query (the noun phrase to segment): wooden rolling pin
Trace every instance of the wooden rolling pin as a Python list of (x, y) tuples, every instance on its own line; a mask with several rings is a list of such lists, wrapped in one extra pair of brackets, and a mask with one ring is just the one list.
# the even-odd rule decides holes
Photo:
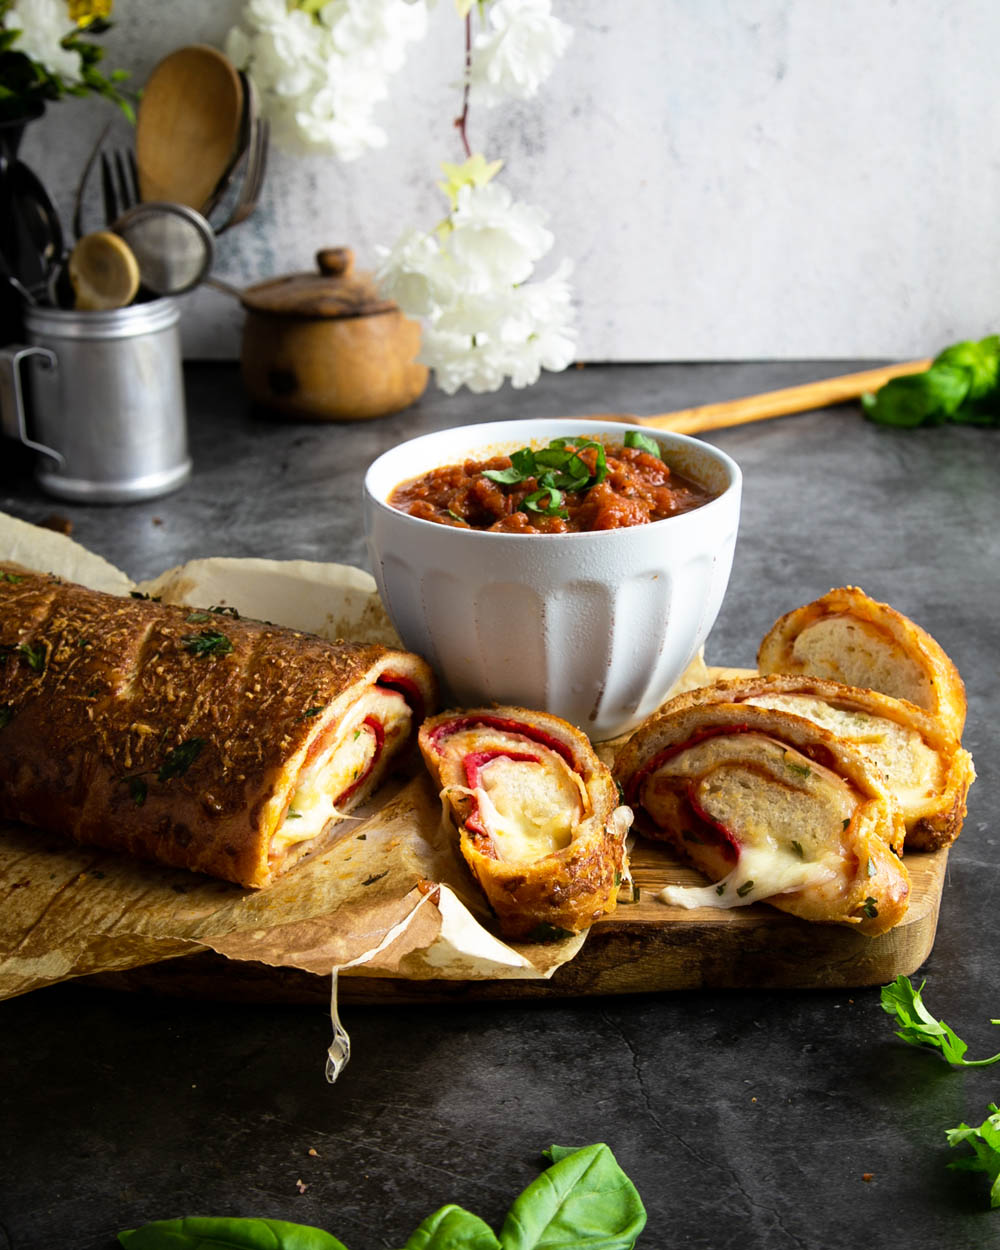
[(856, 399), (865, 393), (876, 391), (892, 378), (926, 371), (933, 362), (927, 359), (882, 367), (746, 397), (647, 417), (639, 417), (620, 414), (592, 414), (597, 418), (614, 419), (687, 434), (693, 434), (826, 407)]

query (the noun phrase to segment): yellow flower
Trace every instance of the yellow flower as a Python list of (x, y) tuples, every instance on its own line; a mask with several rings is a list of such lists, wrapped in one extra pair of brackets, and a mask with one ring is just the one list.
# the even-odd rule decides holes
[(112, 10), (113, 0), (67, 0), (69, 15), (78, 27), (84, 28), (96, 20), (109, 18)]
[(445, 162), (441, 163), (447, 181), (436, 184), (448, 198), (453, 209), (457, 206), (458, 194), (461, 188), (466, 185), (481, 187), (486, 185), (496, 174), (503, 165), (501, 160), (487, 163), (482, 153), (476, 153), (460, 165)]

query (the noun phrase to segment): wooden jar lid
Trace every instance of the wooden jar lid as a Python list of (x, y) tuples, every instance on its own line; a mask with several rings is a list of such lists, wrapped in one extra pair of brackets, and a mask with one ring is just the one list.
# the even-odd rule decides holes
[(247, 309), (272, 315), (316, 319), (326, 319), (370, 316), (396, 310), (396, 303), (380, 298), (370, 273), (353, 270), (354, 255), (348, 247), (321, 249), (316, 255), (317, 271), (290, 274), (262, 282), (248, 288), (242, 294), (242, 303)]

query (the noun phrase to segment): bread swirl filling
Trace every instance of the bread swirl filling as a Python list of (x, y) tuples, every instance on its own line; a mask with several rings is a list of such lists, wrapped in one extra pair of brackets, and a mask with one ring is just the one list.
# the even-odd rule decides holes
[(793, 670), (840, 681), (848, 685), (885, 691), (925, 707), (932, 707), (932, 682), (916, 658), (884, 628), (874, 621), (865, 621), (846, 613), (821, 616), (804, 625), (793, 641), (791, 652)]
[(585, 783), (573, 766), (567, 747), (534, 727), (499, 718), (471, 721), (460, 717), (439, 727), (433, 736), (443, 782), (442, 802), (460, 804), (464, 824), (477, 851), (504, 863), (531, 864), (568, 847), (578, 826), (591, 810)]
[(391, 757), (409, 736), (413, 722), (413, 712), (402, 692), (379, 684), (370, 687), (354, 704), (346, 716), (334, 722), (328, 732), (321, 731), (310, 745), (293, 783), (285, 792), (287, 804), (270, 842), (269, 857), (272, 862), (286, 858), (292, 849), (321, 836), (330, 820), (344, 816), (344, 809), (359, 801), (374, 785), (386, 768)]
[(691, 860), (715, 881), (707, 887), (669, 886), (658, 896), (665, 902), (685, 907), (730, 908), (805, 889), (835, 897), (848, 889), (855, 865), (844, 838), (862, 798), (843, 778), (786, 742), (741, 726), (729, 731), (715, 732), (662, 752), (637, 778), (631, 794), (655, 826), (678, 832)]
[(853, 744), (861, 755), (874, 764), (892, 791), (905, 817), (910, 820), (919, 817), (939, 794), (945, 782), (945, 768), (941, 755), (929, 745), (918, 730), (882, 716), (835, 704), (821, 697), (794, 693), (751, 695), (746, 703), (804, 717)]

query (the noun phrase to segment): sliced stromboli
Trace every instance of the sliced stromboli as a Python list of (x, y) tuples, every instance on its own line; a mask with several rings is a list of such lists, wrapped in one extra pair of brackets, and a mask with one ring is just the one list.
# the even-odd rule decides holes
[(304, 856), (329, 842), (336, 823), (381, 782), (435, 696), (428, 665), (414, 655), (377, 646), (327, 642), (309, 635), (220, 613), (106, 595), (50, 577), (0, 564), (0, 816), (69, 836), (81, 843), (125, 851), (169, 865), (200, 871), (252, 888), (266, 885)]
[(609, 771), (581, 732), (556, 716), (509, 707), (446, 712), (425, 722), (418, 733), (421, 752), (440, 793), (445, 814), (458, 830), (461, 852), (495, 913), (504, 936), (521, 939), (548, 928), (579, 932), (614, 909), (624, 867), (624, 842), (632, 814), (619, 805), (618, 791)]
[(637, 731), (620, 753), (613, 771), (636, 815), (637, 831), (666, 841), (714, 883), (704, 887), (667, 887), (660, 899), (679, 906), (728, 908), (763, 901), (807, 920), (847, 923), (872, 936), (890, 929), (905, 914), (910, 879), (899, 857), (905, 830), (897, 807), (873, 768), (849, 746), (812, 722), (783, 712), (736, 703), (700, 703), (694, 692), (679, 696)]
[(911, 620), (885, 604), (873, 600), (857, 587), (834, 588), (822, 597), (781, 617), (763, 639), (757, 656), (760, 672), (815, 676), (862, 688), (869, 688), (909, 702), (937, 716), (948, 733), (960, 740), (966, 716), (965, 687), (954, 664), (936, 641)]
[(950, 844), (960, 833), (966, 810), (966, 798), (975, 773), (971, 756), (943, 728), (938, 718), (907, 702), (883, 694), (817, 678), (779, 675), (728, 680), (691, 692), (691, 699), (701, 705), (716, 702), (751, 704), (805, 717), (846, 741), (878, 770), (901, 811), (906, 829), (905, 849), (932, 850)]

